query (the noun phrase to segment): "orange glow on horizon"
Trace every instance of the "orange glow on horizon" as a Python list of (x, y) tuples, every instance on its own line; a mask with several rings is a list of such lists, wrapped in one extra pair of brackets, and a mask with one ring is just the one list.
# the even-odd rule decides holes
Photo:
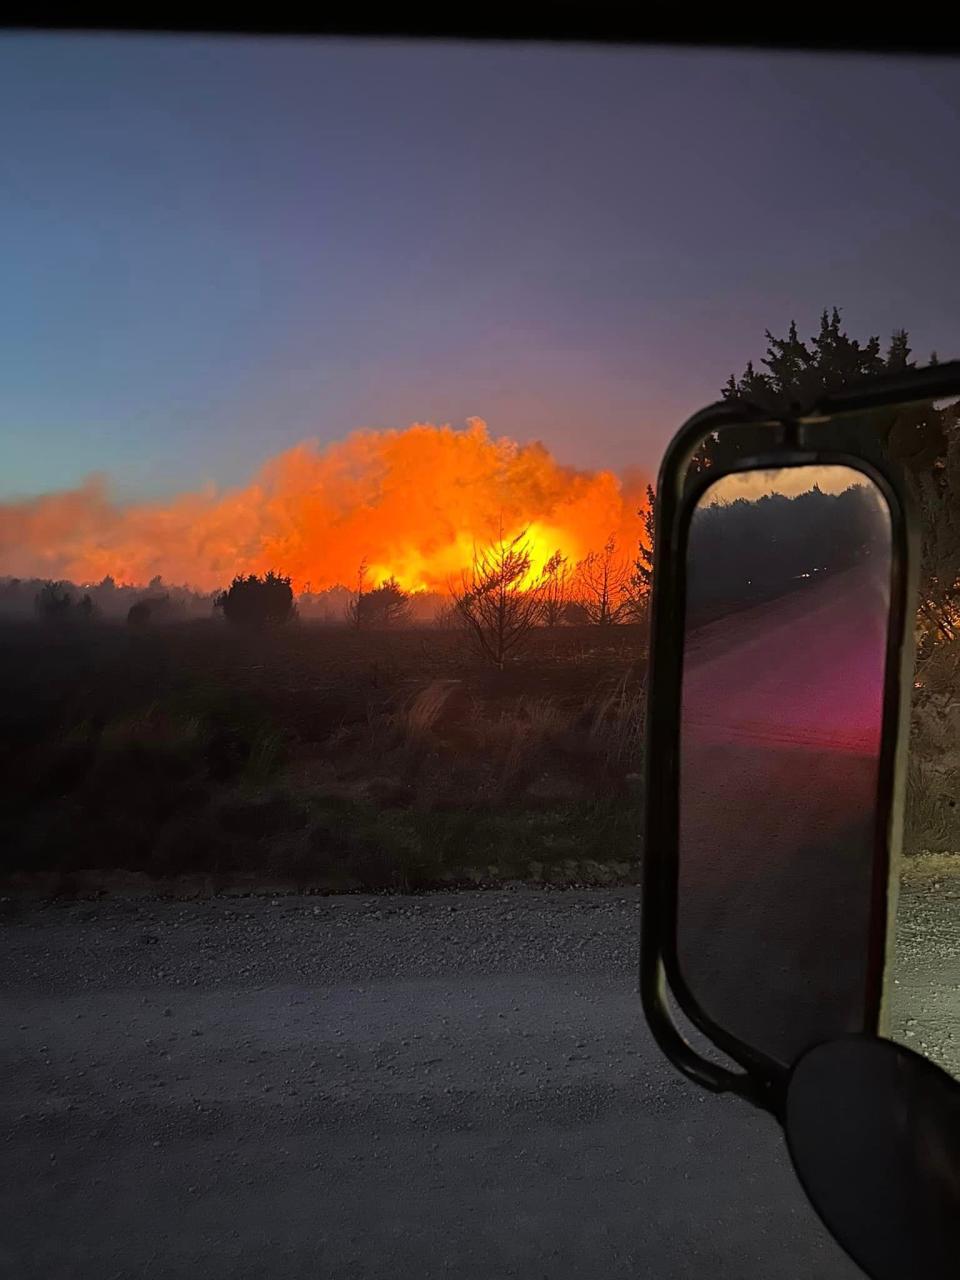
[(470, 419), (465, 429), (423, 424), (381, 432), (361, 431), (324, 448), (305, 442), (268, 461), (248, 486), (224, 492), (189, 492), (166, 501), (124, 505), (112, 502), (102, 479), (92, 478), (76, 489), (0, 505), (0, 574), (97, 582), (109, 574), (119, 583), (145, 584), (158, 574), (167, 582), (211, 590), (227, 584), (235, 573), (260, 573), (272, 568), (291, 575), (296, 591), (355, 585), (361, 561), (366, 561), (368, 585), (392, 576), (407, 590), (444, 590), (471, 565), (474, 549), (503, 534), (508, 540), (525, 530), (535, 577), (557, 549), (573, 564), (615, 536), (625, 557), (632, 558), (641, 527), (637, 511), (644, 502), (645, 477), (621, 479), (609, 471), (583, 471), (561, 465), (543, 445), (491, 437), (483, 420)]

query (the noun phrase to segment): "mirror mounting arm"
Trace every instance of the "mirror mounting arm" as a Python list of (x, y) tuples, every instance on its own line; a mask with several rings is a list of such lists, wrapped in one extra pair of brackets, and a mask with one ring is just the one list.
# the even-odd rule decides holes
[[(773, 1072), (762, 1076), (758, 1073), (735, 1072), (702, 1056), (685, 1038), (670, 1014), (666, 998), (667, 984), (665, 971), (661, 958), (647, 959), (641, 963), (640, 987), (641, 1001), (650, 1030), (659, 1048), (681, 1073), (700, 1087), (714, 1093), (732, 1093), (780, 1119), (785, 1103), (788, 1072)], [(643, 938), (650, 936), (645, 928)]]

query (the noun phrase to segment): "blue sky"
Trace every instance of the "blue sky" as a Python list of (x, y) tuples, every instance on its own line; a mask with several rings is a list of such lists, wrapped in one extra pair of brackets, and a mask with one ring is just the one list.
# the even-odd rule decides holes
[(793, 316), (810, 332), (823, 305), (841, 305), (850, 329), (863, 335), (908, 326), (919, 354), (960, 355), (960, 169), (960, 67), (941, 61), (653, 50), (27, 35), (0, 37), (0, 498), (70, 487), (90, 472), (107, 472), (121, 497), (243, 482), (263, 460), (303, 438), (338, 439), (354, 428), (485, 417), (494, 433), (544, 440), (562, 460), (584, 466), (654, 466), (670, 432), (764, 346), (763, 329), (783, 330)]

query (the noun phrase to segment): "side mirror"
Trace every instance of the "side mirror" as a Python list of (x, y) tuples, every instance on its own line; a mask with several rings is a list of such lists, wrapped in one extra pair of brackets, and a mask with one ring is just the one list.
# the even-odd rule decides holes
[[(906, 733), (913, 665), (914, 580), (918, 556), (910, 496), (889, 444), (926, 427), (933, 401), (960, 395), (960, 362), (887, 378), (779, 416), (735, 401), (715, 406), (690, 419), (667, 450), (658, 481), (647, 727), (647, 798), (640, 989), (646, 1018), (661, 1048), (678, 1068), (705, 1088), (736, 1093), (781, 1121), (799, 1179), (834, 1236), (872, 1277), (955, 1275), (960, 1249), (960, 1084), (927, 1060), (887, 1040), (889, 977), (899, 865)], [(692, 1047), (673, 1007), (719, 1052), (717, 1058)]]
[(960, 1084), (924, 1057), (881, 1037), (856, 1036), (829, 1041), (805, 1052), (793, 1066), (787, 1088), (783, 1118), (791, 1162), (809, 1199), (836, 1240), (873, 1280), (920, 1276), (938, 1280), (956, 1276), (960, 1261)]

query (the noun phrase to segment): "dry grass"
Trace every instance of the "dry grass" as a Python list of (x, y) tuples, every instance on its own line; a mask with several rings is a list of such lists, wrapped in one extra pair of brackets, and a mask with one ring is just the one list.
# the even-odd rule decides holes
[(407, 743), (421, 743), (432, 734), (452, 695), (458, 689), (458, 682), (450, 680), (433, 680), (424, 688), (413, 695), (397, 715), (397, 726), (402, 737)]
[(960, 767), (944, 766), (941, 760), (926, 760), (914, 755), (909, 762), (908, 771), (904, 841), (904, 850), (909, 854), (932, 853), (960, 853)]
[(907, 853), (935, 852), (960, 853), (960, 641), (939, 645), (917, 669), (912, 711), (904, 847)]
[(960, 697), (953, 693), (942, 692), (929, 694), (914, 705), (911, 728), (911, 745), (914, 753), (921, 759), (939, 762), (942, 767), (960, 766)]
[(363, 636), (315, 627), (250, 638), (207, 624), (186, 624), (135, 636), (115, 628), (91, 628), (68, 642), (25, 627), (0, 633), (0, 868), (14, 870), (127, 869), (154, 874), (292, 874), (312, 883), (325, 875), (346, 887), (406, 887), (442, 881), (450, 866), (497, 867), (509, 875), (578, 858), (610, 861), (633, 855), (639, 823), (635, 792), (624, 779), (629, 748), (611, 745), (635, 728), (621, 680), (638, 656), (629, 628), (613, 636), (543, 633), (538, 650), (501, 672), (473, 663), (457, 638), (438, 633)]
[(960, 696), (960, 639), (947, 643), (941, 643), (935, 647), (927, 658), (918, 663), (916, 679), (920, 687), (917, 701), (921, 704), (927, 695), (943, 695)]
[[(321, 871), (353, 888), (427, 884), (439, 881), (451, 866), (522, 868), (580, 858), (614, 862), (634, 852), (641, 824), (644, 691), (637, 639), (626, 627), (610, 638), (593, 631), (542, 634), (535, 652), (500, 673), (470, 662), (457, 638), (434, 632), (371, 636), (303, 627), (294, 635), (236, 637), (215, 626), (185, 624), (135, 638), (114, 628), (72, 639), (38, 637), (36, 627), (0, 633), (0, 868), (137, 869), (161, 876), (184, 871), (294, 872), (309, 881)], [(952, 647), (927, 667), (914, 703), (906, 850), (960, 851), (960, 701), (954, 695), (958, 649)]]
[(605, 761), (610, 769), (639, 774), (642, 764), (645, 727), (646, 697), (645, 685), (631, 683), (629, 676), (625, 676), (611, 693), (597, 702), (588, 736), (591, 746)]

